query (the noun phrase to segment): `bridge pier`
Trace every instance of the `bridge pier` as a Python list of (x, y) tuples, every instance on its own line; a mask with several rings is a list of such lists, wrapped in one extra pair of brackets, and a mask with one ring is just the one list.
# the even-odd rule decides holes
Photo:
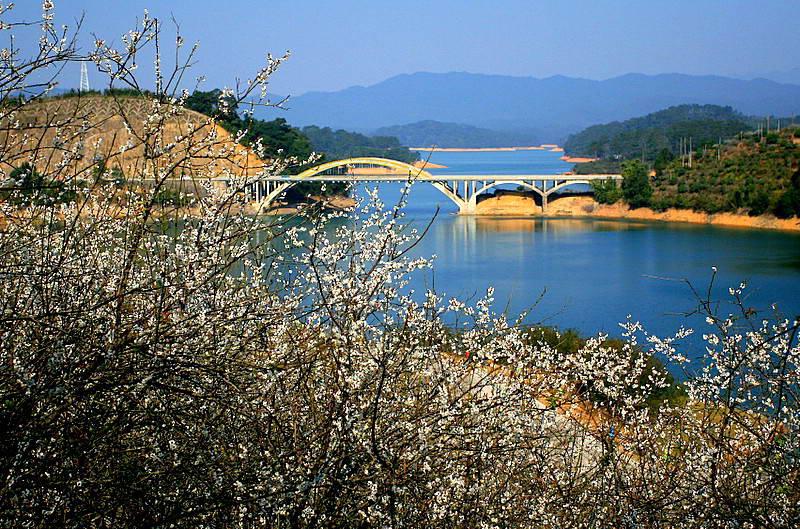
[(477, 213), (476, 201), (471, 200), (459, 205), (459, 214), (464, 215), (473, 215)]

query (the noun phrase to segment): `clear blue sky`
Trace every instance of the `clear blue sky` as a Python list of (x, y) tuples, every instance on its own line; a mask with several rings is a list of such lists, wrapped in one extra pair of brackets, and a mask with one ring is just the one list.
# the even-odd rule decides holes
[[(91, 31), (109, 40), (119, 37), (147, 7), (151, 14), (167, 21), (172, 13), (180, 23), (187, 42), (201, 41), (199, 61), (193, 72), (207, 76), (206, 89), (232, 84), (236, 76), (245, 77), (261, 64), (267, 51), (277, 54), (290, 49), (294, 55), (272, 82), (275, 93), (298, 95), (311, 90), (335, 90), (354, 85), (370, 85), (399, 73), (461, 71), (543, 77), (557, 74), (602, 79), (630, 72), (655, 73), (673, 72), (749, 76), (800, 66), (800, 0), (508, 0), (405, 0), (388, 2), (381, 0), (192, 0), (56, 0), (57, 22), (70, 24), (85, 11), (84, 44), (88, 49)], [(41, 1), (20, 0), (11, 18), (34, 18)], [(73, 82), (65, 79), (61, 86), (77, 86), (78, 71)]]

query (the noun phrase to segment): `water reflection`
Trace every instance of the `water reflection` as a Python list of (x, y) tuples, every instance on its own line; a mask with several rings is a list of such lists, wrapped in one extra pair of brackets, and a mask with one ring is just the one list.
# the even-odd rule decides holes
[(581, 233), (601, 231), (623, 231), (644, 229), (648, 227), (646, 223), (637, 222), (601, 220), (589, 218), (563, 218), (541, 217), (461, 217), (458, 222), (471, 223), (475, 225), (474, 231), (482, 233), (536, 232), (542, 233), (561, 234)]
[(620, 334), (618, 324), (630, 314), (646, 323), (648, 328), (661, 335), (669, 334), (681, 325), (702, 326), (702, 321), (686, 319), (675, 314), (690, 312), (698, 305), (685, 283), (659, 280), (652, 277), (687, 279), (702, 291), (709, 285), (712, 265), (719, 270), (712, 297), (727, 300), (727, 289), (747, 279), (751, 285), (749, 303), (758, 308), (766, 308), (775, 301), (785, 313), (800, 313), (800, 235), (791, 233), (735, 230), (699, 225), (620, 221), (603, 219), (517, 218), (486, 218), (443, 216), (436, 219), (428, 235), (414, 251), (420, 256), (437, 255), (435, 275), (437, 288), (449, 295), (468, 296), (494, 285), (499, 307), (508, 306), (510, 315), (514, 316), (527, 309), (544, 288), (547, 294), (534, 315), (535, 320), (549, 318), (552, 323), (566, 328), (572, 327), (589, 334), (599, 331)]
[[(666, 334), (685, 323), (673, 313), (690, 312), (697, 304), (684, 283), (660, 281), (652, 277), (687, 279), (702, 291), (709, 283), (712, 265), (719, 269), (713, 297), (727, 299), (727, 288), (747, 279), (751, 287), (750, 304), (764, 309), (775, 301), (786, 314), (800, 313), (800, 234), (769, 231), (731, 229), (698, 225), (585, 218), (494, 218), (441, 215), (434, 220), (426, 237), (413, 249), (412, 257), (437, 255), (433, 274), (415, 278), (412, 287), (421, 291), (434, 282), (438, 290), (448, 295), (470, 296), (494, 285), (499, 306), (507, 306), (512, 317), (529, 307), (543, 289), (549, 292), (538, 308), (537, 319), (553, 316), (553, 323), (591, 333), (602, 330), (618, 334), (617, 324), (630, 314), (647, 322), (654, 332)], [(430, 217), (419, 215), (406, 220), (419, 230), (430, 221)], [(351, 221), (338, 219), (328, 228), (331, 234), (336, 226)]]

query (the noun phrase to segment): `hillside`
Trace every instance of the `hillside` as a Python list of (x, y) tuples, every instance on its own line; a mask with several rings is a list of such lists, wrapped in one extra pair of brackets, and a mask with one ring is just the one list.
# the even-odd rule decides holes
[(782, 218), (800, 214), (800, 210), (786, 201), (796, 201), (800, 192), (800, 178), (797, 174), (800, 167), (800, 129), (789, 129), (778, 133), (774, 132), (763, 136), (751, 135), (741, 141), (731, 143), (719, 151), (715, 149), (702, 149), (694, 152), (691, 167), (685, 160), (675, 159), (652, 178), (653, 195), (651, 204), (654, 209), (661, 210), (671, 207), (688, 208), (711, 213), (720, 212), (746, 212), (751, 215), (770, 213)]
[(663, 211), (670, 208), (687, 209), (708, 213), (728, 212), (758, 216), (766, 213), (785, 218), (800, 216), (800, 128), (792, 128), (766, 134), (755, 133), (710, 148), (701, 147), (685, 155), (668, 160), (650, 170), (638, 160), (624, 163), (622, 169), (625, 180), (620, 191), (611, 183), (594, 184), (596, 199), (602, 203), (613, 203), (624, 197), (632, 207), (650, 207), (657, 211)]
[[(29, 150), (37, 145), (36, 170), (43, 174), (57, 172), (62, 179), (66, 175), (82, 176), (100, 159), (104, 159), (108, 169), (114, 169), (124, 175), (139, 175), (154, 169), (143, 165), (143, 154), (146, 147), (140, 140), (147, 125), (143, 120), (154, 110), (153, 101), (144, 97), (91, 94), (87, 96), (49, 98), (27, 106), (12, 117), (19, 122), (19, 128), (3, 127), (0, 142), (3, 146), (5, 164), (1, 169), (6, 176), (16, 167), (29, 160)], [(265, 164), (254, 153), (234, 141), (230, 134), (207, 116), (189, 109), (185, 109), (176, 115), (166, 115), (158, 140), (162, 145), (172, 145), (173, 158), (179, 158), (179, 171), (187, 175), (203, 171), (209, 164), (210, 149), (214, 150), (215, 168), (220, 174), (226, 172), (255, 174)], [(65, 170), (59, 166), (62, 151), (68, 149), (78, 151), (82, 155)], [(84, 129), (86, 119), (95, 124), (91, 129)], [(63, 124), (58, 127), (45, 125), (58, 122)], [(204, 148), (196, 147), (202, 143)]]
[(419, 122), (380, 128), (376, 130), (374, 134), (384, 136), (395, 136), (405, 145), (416, 147), (428, 147), (432, 146), (470, 148), (508, 146), (526, 146), (538, 144), (536, 135), (531, 132), (506, 132), (487, 129), (459, 123), (447, 123), (431, 120), (425, 120)]
[(407, 143), (403, 144), (393, 135), (384, 134), (372, 137), (357, 133), (343, 130), (333, 130), (327, 127), (308, 126), (301, 129), (301, 133), (308, 138), (314, 150), (325, 155), (327, 161), (354, 157), (371, 156), (392, 159), (412, 163), (418, 159), (418, 154), (408, 150)]
[(292, 98), (287, 102), (288, 111), (264, 110), (261, 118), (284, 117), (295, 126), (318, 125), (364, 132), (398, 124), (432, 120), (450, 123), (459, 123), (496, 130), (532, 129), (541, 142), (554, 142), (594, 124), (622, 120), (682, 104), (716, 104), (727, 106), (747, 115), (800, 115), (800, 86), (778, 83), (763, 79), (745, 80), (714, 76), (696, 76), (680, 74), (645, 75), (631, 74), (600, 81), (559, 76), (546, 78), (518, 77), (464, 73), (416, 73), (395, 76), (369, 87), (353, 87), (335, 92), (312, 92)]
[(567, 139), (565, 149), (570, 156), (580, 156), (628, 158), (634, 157), (653, 158), (662, 148), (677, 153), (679, 143), (682, 138), (692, 138), (694, 143), (698, 145), (705, 141), (717, 142), (721, 138), (727, 138), (749, 129), (748, 118), (729, 106), (725, 107), (714, 105), (679, 105), (632, 119), (591, 126)]
[[(268, 155), (277, 156), (279, 152), (286, 156), (294, 157), (300, 160), (305, 160), (314, 152), (324, 155), (325, 161), (358, 156), (376, 156), (410, 162), (417, 160), (417, 155), (400, 144), (396, 138), (388, 137), (374, 138), (353, 132), (323, 128), (311, 125), (300, 129), (289, 125), (284, 117), (278, 117), (269, 121), (247, 117), (240, 112), (237, 103), (229, 98), (226, 105), (227, 111), (221, 112), (219, 108), (221, 90), (216, 89), (209, 91), (196, 91), (185, 101), (187, 107), (215, 118), (224, 128), (233, 134), (242, 133), (242, 144), (248, 145), (257, 140), (261, 141)], [(287, 169), (297, 172), (306, 166), (295, 166)]]

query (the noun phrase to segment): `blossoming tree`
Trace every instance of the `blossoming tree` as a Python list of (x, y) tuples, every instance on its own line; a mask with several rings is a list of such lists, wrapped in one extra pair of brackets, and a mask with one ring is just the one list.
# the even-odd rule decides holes
[[(44, 1), (37, 56), (24, 59), (12, 45), (0, 50), (0, 168), (4, 171), (0, 209), (0, 526), (32, 527), (794, 527), (798, 521), (798, 323), (786, 320), (759, 321), (745, 308), (736, 316), (718, 315), (711, 300), (698, 294), (699, 310), (708, 317), (706, 356), (690, 363), (681, 353), (683, 329), (667, 340), (648, 335), (636, 321), (624, 323), (626, 342), (619, 348), (600, 335), (567, 352), (492, 311), (492, 290), (475, 304), (409, 291), (409, 278), (433, 262), (408, 253), (421, 234), (403, 227), (402, 203), (387, 208), (373, 193), (354, 213), (311, 214), (303, 221), (246, 215), (237, 205), (256, 177), (277, 171), (286, 160), (266, 160), (256, 144), (247, 152), (218, 131), (213, 116), (186, 120), (181, 87), (194, 51), (167, 69), (160, 58), (166, 33), (158, 19), (146, 15), (116, 50), (100, 39), (87, 57), (77, 53), (74, 34), (55, 30), (52, 2)], [(98, 132), (102, 125), (80, 104), (41, 111), (54, 79), (42, 75), (77, 61), (92, 61), (113, 86), (132, 89), (144, 112), (133, 111), (123, 95), (108, 95), (126, 134), (111, 138)], [(659, 354), (686, 369), (686, 398), (653, 409), (644, 404), (648, 396), (671, 385), (665, 373), (648, 367), (649, 354)], [(266, 66), (244, 85), (221, 93), (221, 101), (263, 101), (269, 79), (286, 57), (268, 57)], [(195, 188), (187, 208), (157, 200), (164, 188), (187, 179)], [(145, 93), (136, 77), (136, 64), (149, 54), (155, 71), (154, 91)], [(0, 5), (3, 33), (32, 29), (7, 22), (14, 10)], [(110, 172), (135, 151), (121, 184)], [(742, 308), (745, 284), (730, 293)], [(184, 40), (179, 33), (173, 42), (179, 58)]]

